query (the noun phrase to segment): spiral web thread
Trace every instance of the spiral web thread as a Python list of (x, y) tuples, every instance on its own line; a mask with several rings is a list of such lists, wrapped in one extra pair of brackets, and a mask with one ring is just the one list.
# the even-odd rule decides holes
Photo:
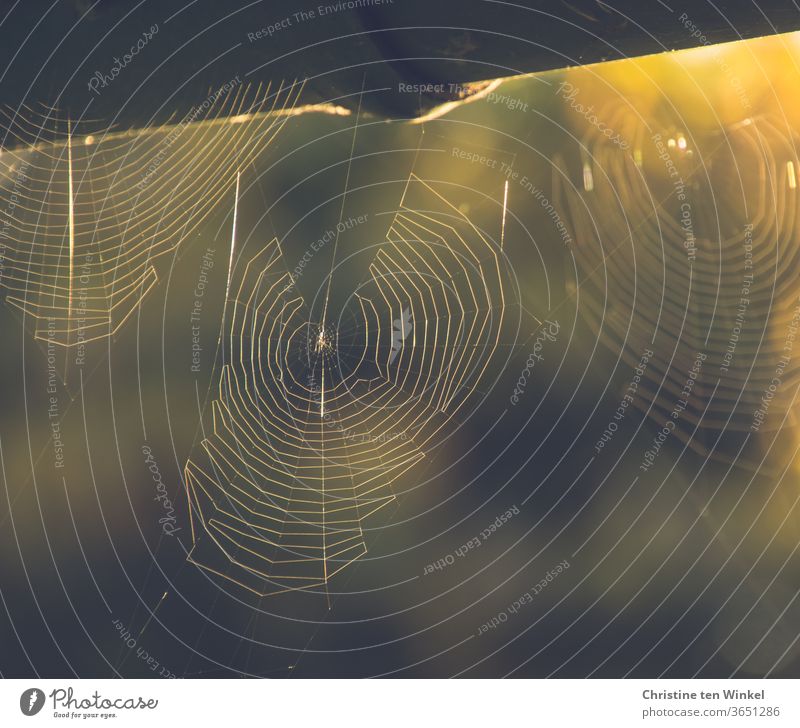
[(370, 276), (354, 295), (357, 323), (348, 347), (343, 340), (345, 332), (311, 324), (302, 297), (296, 294), (276, 239), (268, 244), (246, 264), (237, 291), (229, 300), (228, 352), (213, 405), (213, 429), (184, 469), (194, 541), (189, 560), (260, 595), (325, 586), (330, 578), (367, 553), (363, 522), (396, 499), (392, 486), (439, 444), (489, 368), (499, 342), (505, 304), (497, 252), (490, 241), (429, 184), (412, 175), (384, 243), (369, 268)]
[[(792, 353), (792, 333), (799, 321), (796, 241), (800, 238), (800, 209), (796, 177), (798, 140), (779, 121), (768, 116), (744, 120), (725, 129), (724, 134), (691, 134), (675, 126), (658, 134), (647, 131), (622, 108), (608, 118), (610, 127), (622, 130), (634, 152), (623, 152), (592, 129), (584, 138), (582, 191), (557, 181), (558, 196), (577, 242), (575, 253), (589, 295), (582, 295), (582, 314), (610, 350), (623, 353), (624, 362), (635, 368), (643, 352), (659, 338), (633, 405), (662, 425), (680, 397), (699, 351), (708, 356), (694, 383), (687, 407), (678, 420), (675, 434), (697, 452), (707, 456), (722, 432), (751, 434), (779, 429), (790, 400), (771, 396), (770, 386), (777, 376), (786, 392), (800, 382), (800, 359)], [(759, 423), (756, 413), (767, 398), (770, 416)], [(713, 457), (729, 461), (731, 456), (717, 446)], [(558, 160), (562, 180), (570, 173), (564, 159)], [(684, 184), (685, 201), (676, 197), (680, 182)], [(796, 416), (789, 411), (790, 423), (796, 424)]]
[[(35, 338), (68, 348), (115, 334), (158, 281), (154, 260), (173, 250), (194, 233), (231, 188), (239, 170), (247, 167), (274, 139), (293, 112), (303, 85), (297, 83), (277, 88), (226, 84), (181, 118), (168, 124), (124, 132), (77, 134), (79, 126), (56, 118), (51, 108), (24, 114), (1, 111), (8, 149), (0, 151), (0, 209), (6, 212), (0, 232), (0, 287), (6, 291), (6, 302), (35, 321)], [(35, 141), (55, 132), (61, 139), (44, 143)]]

